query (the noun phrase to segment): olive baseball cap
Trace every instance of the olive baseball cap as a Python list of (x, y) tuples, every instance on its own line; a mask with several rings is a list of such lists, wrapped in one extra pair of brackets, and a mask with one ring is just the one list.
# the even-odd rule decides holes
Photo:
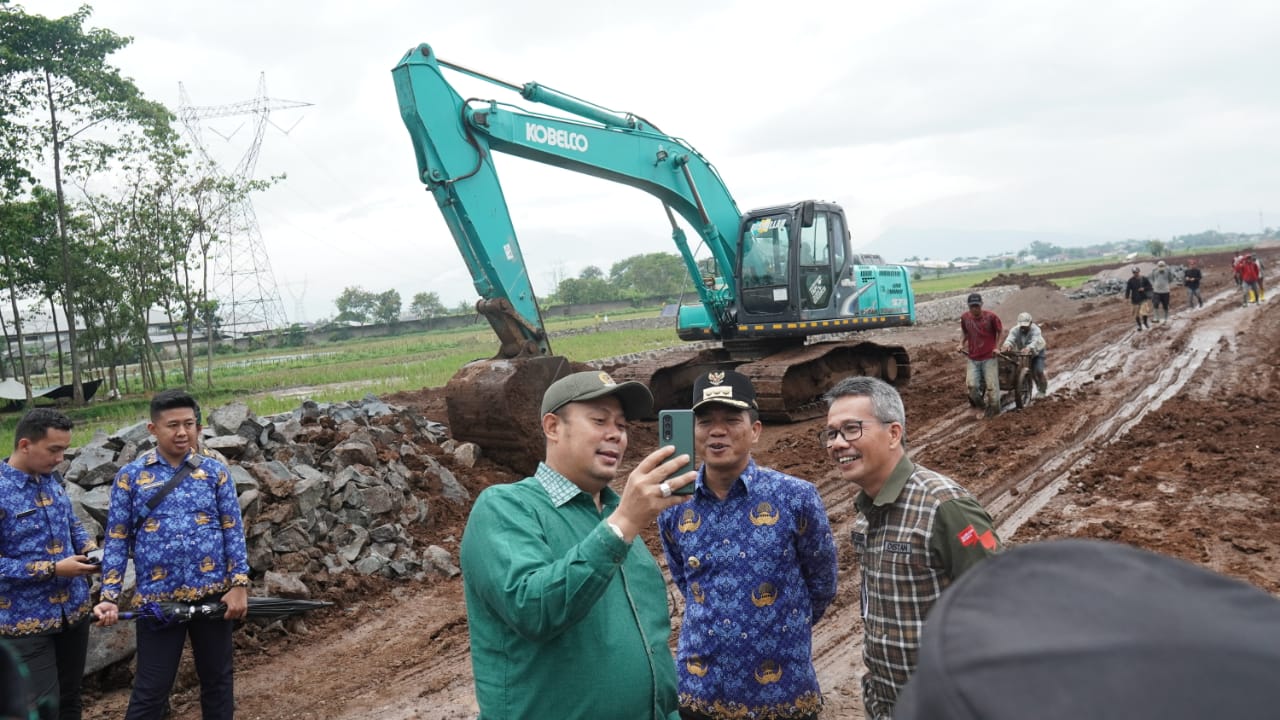
[(702, 374), (695, 381), (693, 389), (692, 406), (694, 410), (712, 403), (724, 404), (741, 410), (757, 408), (756, 395), (751, 380), (742, 374), (732, 370), (714, 370)]
[(653, 398), (648, 388), (640, 382), (632, 381), (617, 383), (604, 371), (585, 371), (571, 374), (556, 381), (548, 388), (543, 397), (540, 411), (543, 415), (556, 411), (568, 403), (595, 399), (610, 395), (617, 395), (625, 415), (629, 420), (647, 416), (652, 412)]

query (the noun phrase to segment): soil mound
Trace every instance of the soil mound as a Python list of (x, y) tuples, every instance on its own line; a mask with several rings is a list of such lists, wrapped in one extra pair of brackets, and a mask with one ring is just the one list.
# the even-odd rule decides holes
[(1058, 289), (1058, 285), (1040, 276), (1033, 276), (1026, 273), (1007, 274), (1001, 273), (988, 280), (973, 286), (978, 288), (1016, 285), (1022, 288), (1035, 287), (1044, 287)]

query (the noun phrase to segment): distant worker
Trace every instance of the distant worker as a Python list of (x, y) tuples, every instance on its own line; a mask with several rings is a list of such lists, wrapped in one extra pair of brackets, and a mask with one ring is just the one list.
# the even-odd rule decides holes
[(1046, 344), (1040, 327), (1034, 323), (1031, 313), (1023, 312), (1018, 315), (1016, 327), (1012, 328), (1001, 349), (1005, 354), (1012, 351), (1033, 356), (1032, 365), (1034, 380), (1037, 387), (1037, 397), (1046, 396), (1048, 384), (1046, 372)]
[(971, 293), (968, 297), (969, 312), (961, 317), (962, 340), (958, 350), (967, 355), (966, 384), (971, 406), (985, 408), (985, 417), (998, 416), (1000, 409), (1000, 395), (998, 361), (994, 354), (1003, 330), (1002, 322), (995, 313), (983, 309), (983, 299), (979, 293)]
[(1251, 303), (1257, 304), (1261, 302), (1262, 291), (1260, 283), (1261, 271), (1255, 257), (1251, 255), (1246, 255), (1241, 260), (1237, 267), (1241, 280), (1241, 285), (1243, 292), (1243, 305), (1246, 306)]
[(1234, 281), (1238, 288), (1240, 288), (1242, 284), (1240, 266), (1244, 256), (1243, 254), (1234, 256), (1232, 261), (1233, 275)]
[(1152, 285), (1153, 299), (1153, 315), (1156, 323), (1167, 322), (1169, 309), (1170, 296), (1173, 279), (1173, 273), (1164, 260), (1159, 260), (1152, 274), (1150, 280)]
[(1202, 278), (1202, 272), (1198, 266), (1196, 259), (1193, 258), (1188, 261), (1188, 267), (1184, 270), (1183, 279), (1183, 283), (1188, 292), (1188, 302), (1190, 308), (1203, 307), (1204, 303), (1199, 291), (1200, 285)]
[(1258, 269), (1258, 277), (1257, 281), (1258, 287), (1258, 298), (1260, 302), (1265, 300), (1264, 276), (1265, 274), (1263, 264), (1261, 260), (1256, 253), (1252, 253), (1251, 256)]
[(1146, 326), (1149, 330), (1150, 298), (1152, 287), (1150, 282), (1141, 272), (1139, 266), (1133, 266), (1131, 276), (1125, 286), (1125, 298), (1131, 302), (1133, 310), (1133, 316), (1140, 332)]

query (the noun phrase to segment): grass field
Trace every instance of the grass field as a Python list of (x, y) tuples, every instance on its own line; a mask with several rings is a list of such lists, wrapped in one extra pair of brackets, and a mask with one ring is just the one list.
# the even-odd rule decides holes
[[(487, 324), (478, 324), (470, 328), (330, 342), (298, 348), (276, 349), (216, 356), (211, 374), (212, 387), (207, 387), (203, 358), (197, 359), (197, 379), (192, 391), (207, 411), (240, 399), (260, 416), (292, 410), (307, 398), (320, 402), (336, 402), (443, 385), (464, 363), (496, 354), (496, 339)], [(563, 335), (552, 339), (553, 351), (578, 362), (682, 344), (672, 328), (609, 330), (614, 321), (656, 316), (657, 307), (610, 314), (610, 321), (597, 332)], [(129, 382), (135, 393), (116, 400), (92, 402), (88, 407), (66, 409), (77, 424), (72, 443), (81, 446), (98, 431), (110, 433), (146, 418), (149, 395), (137, 391), (141, 386), (135, 375)], [(912, 281), (916, 294), (951, 292), (970, 287), (1003, 272), (1049, 273), (1106, 262), (1108, 258), (1032, 267), (959, 273)], [(595, 326), (594, 315), (546, 319), (549, 333)], [(0, 442), (9, 442), (20, 413), (0, 415)], [(168, 387), (180, 386), (180, 376), (172, 359), (168, 364)], [(1053, 281), (1063, 287), (1075, 287), (1089, 279), (1083, 275)]]
[[(1067, 262), (1030, 266), (1019, 266), (1008, 269), (987, 269), (968, 272), (945, 273), (938, 277), (933, 277), (931, 271), (925, 271), (921, 279), (912, 281), (912, 287), (917, 294), (923, 294), (959, 291), (986, 281), (999, 274), (1024, 274), (1036, 276), (1119, 261), (1117, 256)], [(1055, 278), (1052, 282), (1066, 289), (1078, 287), (1088, 280), (1092, 275), (1081, 275), (1064, 278)]]
[[(340, 341), (308, 346), (215, 356), (211, 374), (212, 388), (206, 386), (204, 357), (196, 359), (196, 384), (191, 390), (206, 411), (237, 400), (245, 402), (259, 417), (295, 409), (307, 398), (320, 402), (341, 402), (363, 397), (443, 385), (466, 362), (495, 355), (497, 342), (488, 324), (462, 329)], [(578, 362), (681, 344), (673, 328), (609, 330), (609, 325), (625, 319), (655, 317), (658, 307), (611, 314), (600, 332), (566, 335), (552, 339), (553, 351)], [(150, 394), (135, 393), (116, 400), (95, 401), (86, 407), (65, 409), (76, 423), (72, 445), (79, 446), (91, 439), (96, 431), (110, 433), (146, 418)], [(595, 326), (593, 316), (547, 319), (549, 333)], [(0, 442), (10, 442), (20, 412), (0, 416)], [(168, 387), (181, 387), (181, 376), (175, 359), (167, 362)], [(142, 386), (135, 375), (130, 382), (135, 392)]]

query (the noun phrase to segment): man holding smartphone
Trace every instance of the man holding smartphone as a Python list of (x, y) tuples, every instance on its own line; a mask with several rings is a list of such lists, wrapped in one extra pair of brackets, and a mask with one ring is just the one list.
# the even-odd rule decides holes
[(89, 575), (99, 570), (86, 554), (97, 547), (75, 514), (56, 470), (71, 442), (72, 422), (63, 412), (39, 407), (25, 414), (16, 427), (13, 453), (0, 464), (0, 637), (9, 643), (29, 671), (27, 705), (40, 708), (41, 719), (78, 720), (82, 713), (80, 686), (86, 660), (91, 610)]
[(835, 596), (837, 577), (836, 549), (825, 508), (814, 484), (756, 464), (750, 454), (762, 431), (753, 385), (748, 377), (729, 369), (703, 373), (693, 384), (694, 444), (702, 463), (690, 502), (667, 510), (659, 518), (661, 537), (673, 580), (686, 600), (677, 653), (680, 711), (683, 720), (762, 717), (796, 720), (817, 718), (823, 701), (812, 662), (811, 630)]
[(664, 580), (653, 557), (636, 535), (665, 509), (687, 500), (672, 493), (693, 480), (694, 472), (676, 473), (687, 458), (662, 447), (641, 460), (630, 474), (621, 497), (610, 488), (628, 445), (628, 420), (648, 416), (653, 403), (649, 390), (639, 382), (615, 383), (606, 372), (574, 372), (552, 384), (543, 396), (541, 425), (546, 439), (546, 456), (532, 478), (489, 487), (478, 496), (467, 521), (460, 552), (477, 700), (483, 720), (518, 720), (522, 718), (668, 720), (676, 715), (676, 676), (668, 644), (671, 629)]

